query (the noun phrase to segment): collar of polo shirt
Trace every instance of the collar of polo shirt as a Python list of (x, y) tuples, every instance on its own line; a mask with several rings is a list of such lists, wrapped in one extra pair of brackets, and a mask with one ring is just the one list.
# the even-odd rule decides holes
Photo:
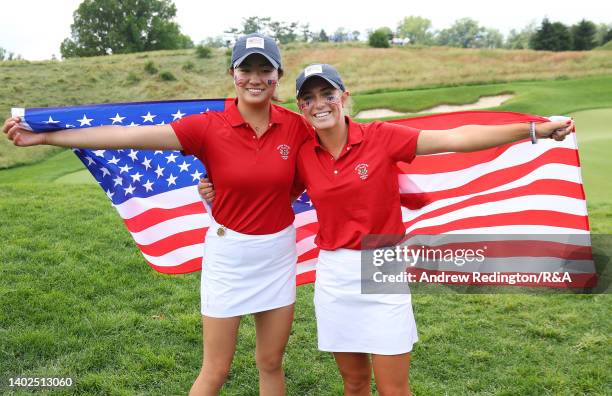
[[(352, 146), (361, 143), (363, 140), (363, 130), (361, 125), (355, 122), (349, 117), (345, 115), (345, 120), (348, 125), (348, 139), (347, 143)], [(314, 139), (314, 147), (322, 148), (319, 142), (318, 135), (315, 133), (313, 137)]]
[[(237, 107), (238, 99), (236, 98), (227, 105), (226, 109), (227, 117), (232, 127), (240, 126), (246, 124), (246, 122), (240, 113)], [(283, 124), (283, 118), (278, 109), (274, 105), (270, 105), (270, 109), (269, 124)]]

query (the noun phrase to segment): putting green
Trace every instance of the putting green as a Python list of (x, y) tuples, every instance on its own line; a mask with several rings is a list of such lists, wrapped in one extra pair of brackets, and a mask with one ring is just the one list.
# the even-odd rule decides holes
[(79, 171), (67, 174), (58, 178), (53, 181), (57, 183), (76, 184), (96, 184), (97, 182), (91, 174), (87, 169), (84, 169)]
[(605, 109), (596, 109), (577, 112), (571, 114), (576, 123), (577, 138), (583, 178), (588, 204), (612, 203), (612, 108)]

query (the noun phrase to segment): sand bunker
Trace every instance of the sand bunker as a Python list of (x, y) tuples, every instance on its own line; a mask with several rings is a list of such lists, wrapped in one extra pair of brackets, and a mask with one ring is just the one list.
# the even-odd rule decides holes
[(510, 98), (515, 96), (507, 93), (506, 95), (486, 96), (481, 97), (479, 100), (473, 103), (460, 105), (441, 105), (426, 109), (416, 113), (402, 113), (387, 109), (371, 109), (362, 111), (356, 114), (355, 118), (378, 118), (421, 114), (447, 112), (467, 110), (472, 110), (495, 107), (500, 105)]

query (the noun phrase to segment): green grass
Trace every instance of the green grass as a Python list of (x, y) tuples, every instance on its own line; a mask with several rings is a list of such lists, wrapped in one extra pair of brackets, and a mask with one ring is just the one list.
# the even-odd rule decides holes
[[(0, 383), (2, 387), (10, 376), (70, 376), (76, 383), (72, 390), (57, 390), (52, 394), (134, 394), (163, 395), (186, 394), (199, 369), (201, 357), (201, 335), (198, 274), (172, 276), (156, 273), (145, 264), (119, 218), (100, 189), (93, 185), (24, 185), (4, 184), (0, 190), (0, 218), (5, 220), (0, 228), (0, 238), (6, 242), (0, 252), (2, 275), (0, 282)], [(610, 384), (610, 295), (415, 295), (413, 301), (420, 339), (412, 353), (411, 383), (416, 395), (518, 394), (605, 395)], [(341, 381), (330, 354), (317, 351), (311, 285), (298, 288), (297, 313), (285, 360), (288, 389), (290, 395), (338, 395), (341, 391)], [(254, 358), (254, 322), (246, 317), (241, 328), (236, 357), (224, 395), (257, 395), (257, 376)]]

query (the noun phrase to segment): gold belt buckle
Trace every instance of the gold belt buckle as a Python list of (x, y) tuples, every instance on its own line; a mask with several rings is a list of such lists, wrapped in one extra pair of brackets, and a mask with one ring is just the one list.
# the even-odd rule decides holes
[(220, 226), (217, 230), (217, 235), (220, 237), (224, 236), (226, 232), (224, 226)]

